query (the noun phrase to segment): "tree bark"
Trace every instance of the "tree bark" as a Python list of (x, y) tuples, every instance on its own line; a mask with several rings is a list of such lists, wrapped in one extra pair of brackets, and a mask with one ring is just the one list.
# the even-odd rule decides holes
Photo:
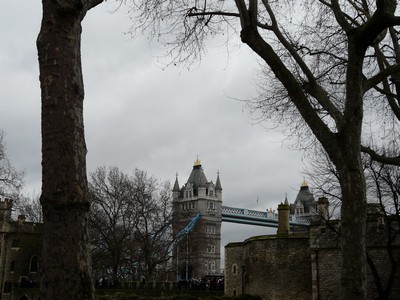
[[(367, 271), (365, 235), (366, 231), (366, 205), (365, 182), (364, 175), (359, 155), (352, 155), (352, 152), (345, 156), (343, 163), (337, 164), (337, 168), (339, 173), (342, 193), (341, 218), (341, 253), (342, 257), (341, 278), (341, 299), (367, 299), (366, 294), (367, 289), (366, 280)], [(344, 148), (346, 152), (350, 152), (348, 148)]]
[(42, 260), (41, 299), (93, 299), (93, 287), (91, 275), (88, 227), (88, 212), (90, 204), (87, 188), (86, 163), (86, 147), (84, 138), (83, 107), (84, 94), (81, 61), (81, 23), (88, 9), (81, 1), (56, 1), (42, 0), (43, 14), (41, 27), (37, 42), (40, 76), (42, 107), (42, 190), (41, 200), (44, 222)]
[(342, 194), (341, 215), (341, 249), (342, 253), (341, 280), (341, 299), (367, 299), (367, 265), (365, 236), (366, 232), (366, 186), (361, 156), (361, 138), (363, 114), (363, 93), (362, 89), (363, 77), (362, 69), (366, 48), (361, 46), (358, 35), (348, 36), (348, 61), (346, 75), (346, 92), (345, 107), (343, 115), (343, 121), (339, 129), (337, 136), (339, 152), (330, 156), (338, 171)]

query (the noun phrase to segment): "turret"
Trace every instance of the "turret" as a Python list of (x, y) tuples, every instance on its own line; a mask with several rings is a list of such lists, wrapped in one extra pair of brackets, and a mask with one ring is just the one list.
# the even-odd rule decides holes
[(292, 215), (301, 216), (306, 216), (311, 214), (315, 214), (316, 201), (315, 200), (309, 188), (307, 181), (304, 180), (301, 184), (301, 186), (294, 203), (290, 205), (290, 212)]
[(180, 194), (180, 190), (178, 180), (178, 172), (176, 175), (176, 178), (172, 192), (173, 192), (173, 201), (179, 200), (178, 199)]
[(215, 186), (215, 190), (216, 194), (218, 200), (221, 200), (222, 198), (222, 189), (219, 175), (219, 171), (218, 170), (217, 177)]
[(278, 205), (278, 229), (277, 234), (280, 235), (287, 235), (290, 233), (289, 216), (290, 208), (288, 203), (287, 196), (285, 198), (285, 202)]
[(327, 198), (325, 197), (321, 197), (318, 199), (317, 206), (317, 213), (323, 221), (328, 221), (329, 217), (329, 202)]
[(199, 198), (203, 198), (206, 197), (207, 184), (207, 180), (201, 166), (201, 163), (198, 159), (195, 161), (194, 168), (198, 168), (201, 170), (198, 182), (198, 196)]
[(11, 221), (11, 215), (12, 211), (13, 201), (10, 199), (5, 198), (4, 200), (0, 200), (0, 222), (7, 222)]

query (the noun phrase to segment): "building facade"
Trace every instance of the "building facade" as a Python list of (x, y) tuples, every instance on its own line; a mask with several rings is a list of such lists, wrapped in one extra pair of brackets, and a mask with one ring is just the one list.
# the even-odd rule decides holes
[(42, 242), (41, 237), (41, 224), (26, 222), (23, 215), (18, 216), (18, 220), (11, 220), (13, 201), (8, 199), (2, 199), (0, 202), (0, 285), (1, 287), (0, 300), (6, 300), (16, 299), (21, 300), (35, 300), (39, 299), (40, 265), (40, 258)]
[[(206, 177), (200, 161), (197, 159), (194, 163), (191, 173), (186, 183), (180, 188), (177, 177), (173, 189), (173, 233), (174, 237), (180, 237), (173, 251), (173, 258), (172, 262), (177, 281), (187, 281), (200, 280), (209, 275), (221, 275), (221, 255), (220, 251), (221, 233), (221, 221), (222, 189), (218, 173), (215, 184), (211, 181), (208, 181)], [(190, 223), (191, 227), (189, 231), (185, 230)]]

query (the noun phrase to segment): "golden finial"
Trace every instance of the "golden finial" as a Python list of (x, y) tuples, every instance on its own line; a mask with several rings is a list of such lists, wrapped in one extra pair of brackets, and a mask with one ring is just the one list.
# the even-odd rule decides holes
[(301, 187), (308, 187), (308, 183), (304, 178), (302, 184), (301, 182)]
[(198, 157), (198, 156), (197, 154), (197, 158), (195, 162), (194, 161), (194, 166), (201, 166), (201, 162)]

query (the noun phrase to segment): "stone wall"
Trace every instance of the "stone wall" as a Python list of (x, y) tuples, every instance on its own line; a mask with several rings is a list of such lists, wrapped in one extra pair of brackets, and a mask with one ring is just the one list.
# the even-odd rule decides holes
[(40, 279), (40, 260), (42, 240), (41, 235), (41, 225), (28, 222), (24, 222), (21, 218), (21, 220), (8, 222), (6, 226), (2, 227), (8, 229), (0, 232), (0, 247), (1, 251), (0, 260), (0, 288), (0, 300), (20, 299), (29, 289), (29, 299), (38, 299), (39, 296), (37, 287), (39, 287)]
[[(340, 239), (340, 226), (339, 221), (332, 221), (327, 224), (313, 224), (310, 229), (310, 247), (312, 258), (313, 286), (313, 299), (340, 299), (340, 284), (341, 262)], [(366, 235), (367, 253), (371, 260), (367, 267), (367, 285), (368, 299), (375, 299), (378, 295), (377, 285), (372, 272), (371, 265), (374, 267), (384, 290), (389, 282), (390, 275), (393, 271), (390, 255), (400, 264), (400, 241), (398, 237), (390, 242), (389, 235), (393, 237), (398, 230), (398, 226), (397, 221), (384, 225), (379, 216), (370, 216), (367, 224)], [(399, 266), (396, 272), (393, 273), (393, 284), (390, 295), (390, 299), (400, 299), (400, 275)]]
[[(260, 296), (264, 299), (309, 299), (328, 300), (340, 299), (341, 274), (340, 225), (339, 221), (335, 220), (328, 223), (318, 222), (311, 224), (309, 233), (299, 234), (262, 236), (249, 238), (243, 242), (228, 244), (225, 248), (225, 292), (228, 297), (245, 293)], [(384, 291), (391, 280), (392, 283), (389, 299), (400, 299), (400, 251), (399, 224), (395, 219), (384, 222), (379, 215), (368, 219), (366, 234), (367, 251), (370, 258), (370, 263), (367, 267), (367, 285), (368, 299), (374, 299), (378, 298), (377, 277)], [(374, 266), (376, 277), (373, 273), (371, 265)], [(397, 269), (392, 267), (397, 263)]]
[(264, 299), (311, 299), (311, 257), (309, 247), (309, 240), (308, 235), (297, 234), (286, 236), (263, 236), (250, 238), (242, 243), (233, 243), (226, 246), (225, 292), (227, 296), (232, 296), (244, 293), (261, 296)]

